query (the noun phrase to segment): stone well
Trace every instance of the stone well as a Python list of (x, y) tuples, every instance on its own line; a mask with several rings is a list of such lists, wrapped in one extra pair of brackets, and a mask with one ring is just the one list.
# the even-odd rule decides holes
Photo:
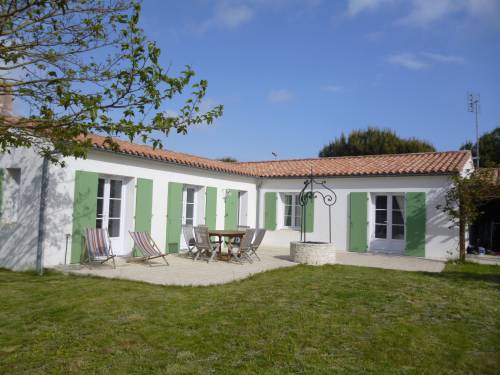
[(305, 264), (313, 265), (334, 264), (336, 261), (336, 254), (334, 246), (332, 243), (318, 242), (290, 242), (290, 253), (291, 259), (295, 262)]

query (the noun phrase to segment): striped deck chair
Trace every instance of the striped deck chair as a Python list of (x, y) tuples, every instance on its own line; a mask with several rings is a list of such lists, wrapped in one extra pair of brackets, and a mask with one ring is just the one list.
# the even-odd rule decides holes
[(147, 262), (151, 267), (152, 265), (151, 260), (161, 257), (165, 262), (168, 267), (169, 263), (165, 258), (168, 255), (161, 252), (156, 244), (153, 240), (148, 232), (134, 232), (128, 231), (134, 241), (135, 245), (140, 251), (143, 255), (143, 260)]
[(88, 228), (84, 230), (84, 238), (85, 246), (87, 253), (89, 263), (98, 262), (102, 264), (109, 260), (113, 260), (113, 268), (116, 268), (115, 257), (112, 251), (111, 244), (109, 237), (108, 231), (106, 229), (98, 228)]

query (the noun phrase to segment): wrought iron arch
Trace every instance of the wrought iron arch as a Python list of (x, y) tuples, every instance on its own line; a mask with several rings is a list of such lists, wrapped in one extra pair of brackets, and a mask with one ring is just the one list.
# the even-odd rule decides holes
[[(332, 243), (332, 213), (331, 215), (332, 206), (337, 202), (337, 195), (331, 188), (326, 185), (326, 181), (319, 181), (314, 178), (311, 170), (311, 175), (308, 179), (304, 181), (304, 186), (298, 196), (301, 209), (301, 241), (306, 243), (306, 229), (307, 219), (305, 214), (305, 210), (308, 202), (317, 198), (321, 198), (324, 204), (328, 207), (329, 221), (329, 243)], [(325, 193), (317, 188), (321, 188), (326, 191)]]

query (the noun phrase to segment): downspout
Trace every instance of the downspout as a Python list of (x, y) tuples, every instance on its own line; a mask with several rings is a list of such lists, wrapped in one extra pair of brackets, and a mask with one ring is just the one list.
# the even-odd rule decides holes
[(256, 183), (257, 190), (256, 195), (257, 193), (256, 202), (256, 228), (259, 229), (260, 227), (260, 197), (262, 182), (262, 178), (257, 178)]
[(40, 197), (39, 217), (38, 228), (37, 248), (36, 261), (36, 270), (39, 275), (43, 275), (43, 245), (45, 234), (45, 214), (47, 193), (48, 177), (48, 158), (44, 156), (42, 166), (41, 186)]

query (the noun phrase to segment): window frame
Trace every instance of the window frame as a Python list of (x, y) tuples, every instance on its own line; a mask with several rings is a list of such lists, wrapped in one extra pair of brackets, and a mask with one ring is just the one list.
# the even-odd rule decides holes
[[(293, 193), (288, 192), (282, 193), (283, 201), (283, 212), (282, 216), (283, 224), (283, 228), (296, 230), (301, 228), (302, 214), (302, 208), (298, 201), (299, 197), (299, 193)], [(287, 196), (292, 196), (292, 204), (290, 205), (286, 203)], [(286, 214), (286, 207), (291, 205), (291, 214), (289, 215)], [(286, 221), (287, 216), (291, 217), (291, 225), (286, 225)], [(296, 215), (298, 211), (298, 216)], [(296, 221), (298, 217), (298, 222)]]
[[(372, 221), (372, 232), (371, 239), (377, 241), (406, 241), (406, 236), (407, 232), (405, 215), (406, 209), (406, 195), (404, 192), (392, 193), (373, 193), (372, 211), (371, 215)], [(376, 205), (376, 201), (378, 196), (383, 196), (387, 198), (386, 207), (385, 209), (386, 213), (386, 223), (377, 223), (376, 218), (377, 209)], [(386, 225), (386, 238), (380, 238), (376, 237), (376, 225)], [(393, 237), (393, 226), (403, 226), (403, 238), (399, 239)], [(393, 224), (393, 211), (400, 211), (402, 215), (403, 219), (403, 224)], [(393, 197), (402, 197), (402, 207), (399, 209), (394, 209), (393, 204)], [(383, 209), (378, 209), (381, 211)]]

